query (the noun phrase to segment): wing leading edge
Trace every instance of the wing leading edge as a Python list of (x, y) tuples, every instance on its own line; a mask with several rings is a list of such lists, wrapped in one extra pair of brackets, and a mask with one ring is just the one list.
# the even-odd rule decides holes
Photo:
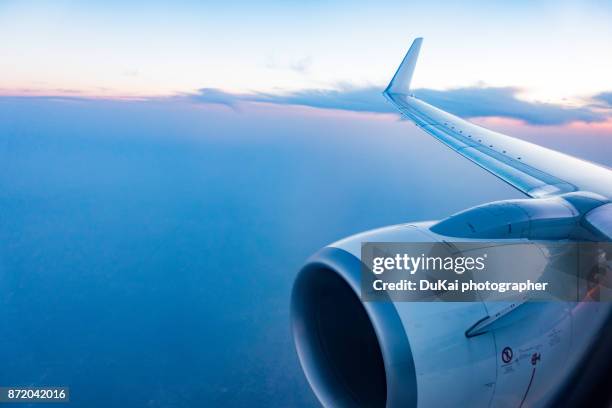
[(563, 194), (575, 191), (590, 191), (612, 199), (612, 170), (608, 168), (481, 127), (435, 107), (417, 98), (410, 93), (410, 85), (423, 38), (417, 38), (413, 43), (393, 78), (383, 93), (392, 104), (407, 118), (411, 120), (420, 128), (455, 151), (506, 182), (531, 197), (543, 197)]

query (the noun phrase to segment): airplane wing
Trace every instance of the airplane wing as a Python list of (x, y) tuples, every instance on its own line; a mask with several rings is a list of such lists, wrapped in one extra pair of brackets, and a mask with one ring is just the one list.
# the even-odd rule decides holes
[(589, 191), (612, 199), (612, 169), (583, 160), (481, 127), (435, 107), (415, 97), (410, 90), (410, 84), (423, 38), (417, 38), (413, 43), (390, 83), (383, 93), (392, 104), (407, 118), (411, 120), (420, 128), (455, 151), (529, 196), (534, 198), (552, 196), (577, 191)]

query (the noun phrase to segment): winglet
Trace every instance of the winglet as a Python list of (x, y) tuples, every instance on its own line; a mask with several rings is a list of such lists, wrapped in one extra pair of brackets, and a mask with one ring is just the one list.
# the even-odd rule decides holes
[(421, 38), (416, 38), (413, 42), (411, 46), (395, 74), (384, 92), (387, 94), (408, 94), (410, 88), (410, 84), (414, 71), (416, 63), (423, 39)]

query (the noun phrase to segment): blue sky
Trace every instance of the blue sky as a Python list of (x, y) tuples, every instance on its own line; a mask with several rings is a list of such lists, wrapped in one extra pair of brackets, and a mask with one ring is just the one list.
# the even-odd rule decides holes
[(585, 98), (612, 88), (612, 54), (607, 51), (612, 38), (612, 6), (609, 2), (589, 1), (491, 2), (482, 1), (456, 2), (198, 2), (81, 2), (60, 0), (54, 2), (4, 1), (0, 6), (0, 36), (13, 39), (0, 44), (0, 88), (5, 93), (78, 93), (109, 96), (168, 95), (204, 88), (216, 88), (232, 92), (285, 92), (309, 89), (335, 89), (342, 85), (359, 86), (384, 86), (414, 37), (422, 35), (426, 39), (415, 81), (416, 86), (437, 89), (472, 86), (516, 87), (524, 99), (561, 103), (583, 103)]
[(612, 4), (603, 1), (469, 2), (322, 2), (223, 2), (101, 1), (83, 2), (60, 0), (55, 2), (5, 1), (0, 6), (0, 37), (13, 39), (0, 43), (0, 96), (54, 96), (96, 98), (184, 99), (196, 103), (222, 104), (236, 109), (241, 105), (256, 102), (382, 113), (391, 112), (380, 94), (414, 37), (426, 37), (413, 83), (418, 96), (465, 118), (501, 117), (532, 125), (552, 126), (576, 123), (605, 124), (597, 129), (608, 134), (612, 128), (612, 53), (607, 51), (612, 40)]
[(389, 110), (376, 93), (385, 86), (413, 38), (423, 36), (425, 40), (413, 85), (422, 89), (419, 95), (463, 116), (502, 116), (533, 124), (554, 125), (582, 121), (588, 123), (609, 121), (612, 84), (612, 53), (607, 51), (612, 40), (612, 5), (602, 1), (470, 2), (320, 2), (134, 2), (104, 1), (82, 2), (61, 0), (56, 2), (8, 1), (0, 3), (0, 37), (13, 39), (0, 43), (0, 95), (31, 95), (118, 98), (150, 98), (185, 96), (200, 102), (247, 102), (257, 101), (376, 112)]

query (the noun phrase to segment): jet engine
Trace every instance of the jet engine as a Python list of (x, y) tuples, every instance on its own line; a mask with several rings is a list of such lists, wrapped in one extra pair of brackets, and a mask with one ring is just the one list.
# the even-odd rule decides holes
[[(608, 200), (592, 194), (571, 193), (553, 198), (500, 201), (469, 209), (441, 221), (396, 225), (359, 234), (329, 245), (312, 256), (297, 276), (292, 293), (292, 331), (301, 366), (314, 392), (325, 407), (537, 407), (550, 405), (588, 351), (593, 338), (610, 314), (608, 303), (559, 301), (551, 302), (489, 302), (485, 300), (466, 302), (361, 301), (361, 245), (365, 242), (485, 242), (491, 246), (535, 240), (597, 241), (602, 239), (599, 230), (589, 223), (588, 213), (607, 204)], [(543, 263), (552, 261), (543, 254)]]

